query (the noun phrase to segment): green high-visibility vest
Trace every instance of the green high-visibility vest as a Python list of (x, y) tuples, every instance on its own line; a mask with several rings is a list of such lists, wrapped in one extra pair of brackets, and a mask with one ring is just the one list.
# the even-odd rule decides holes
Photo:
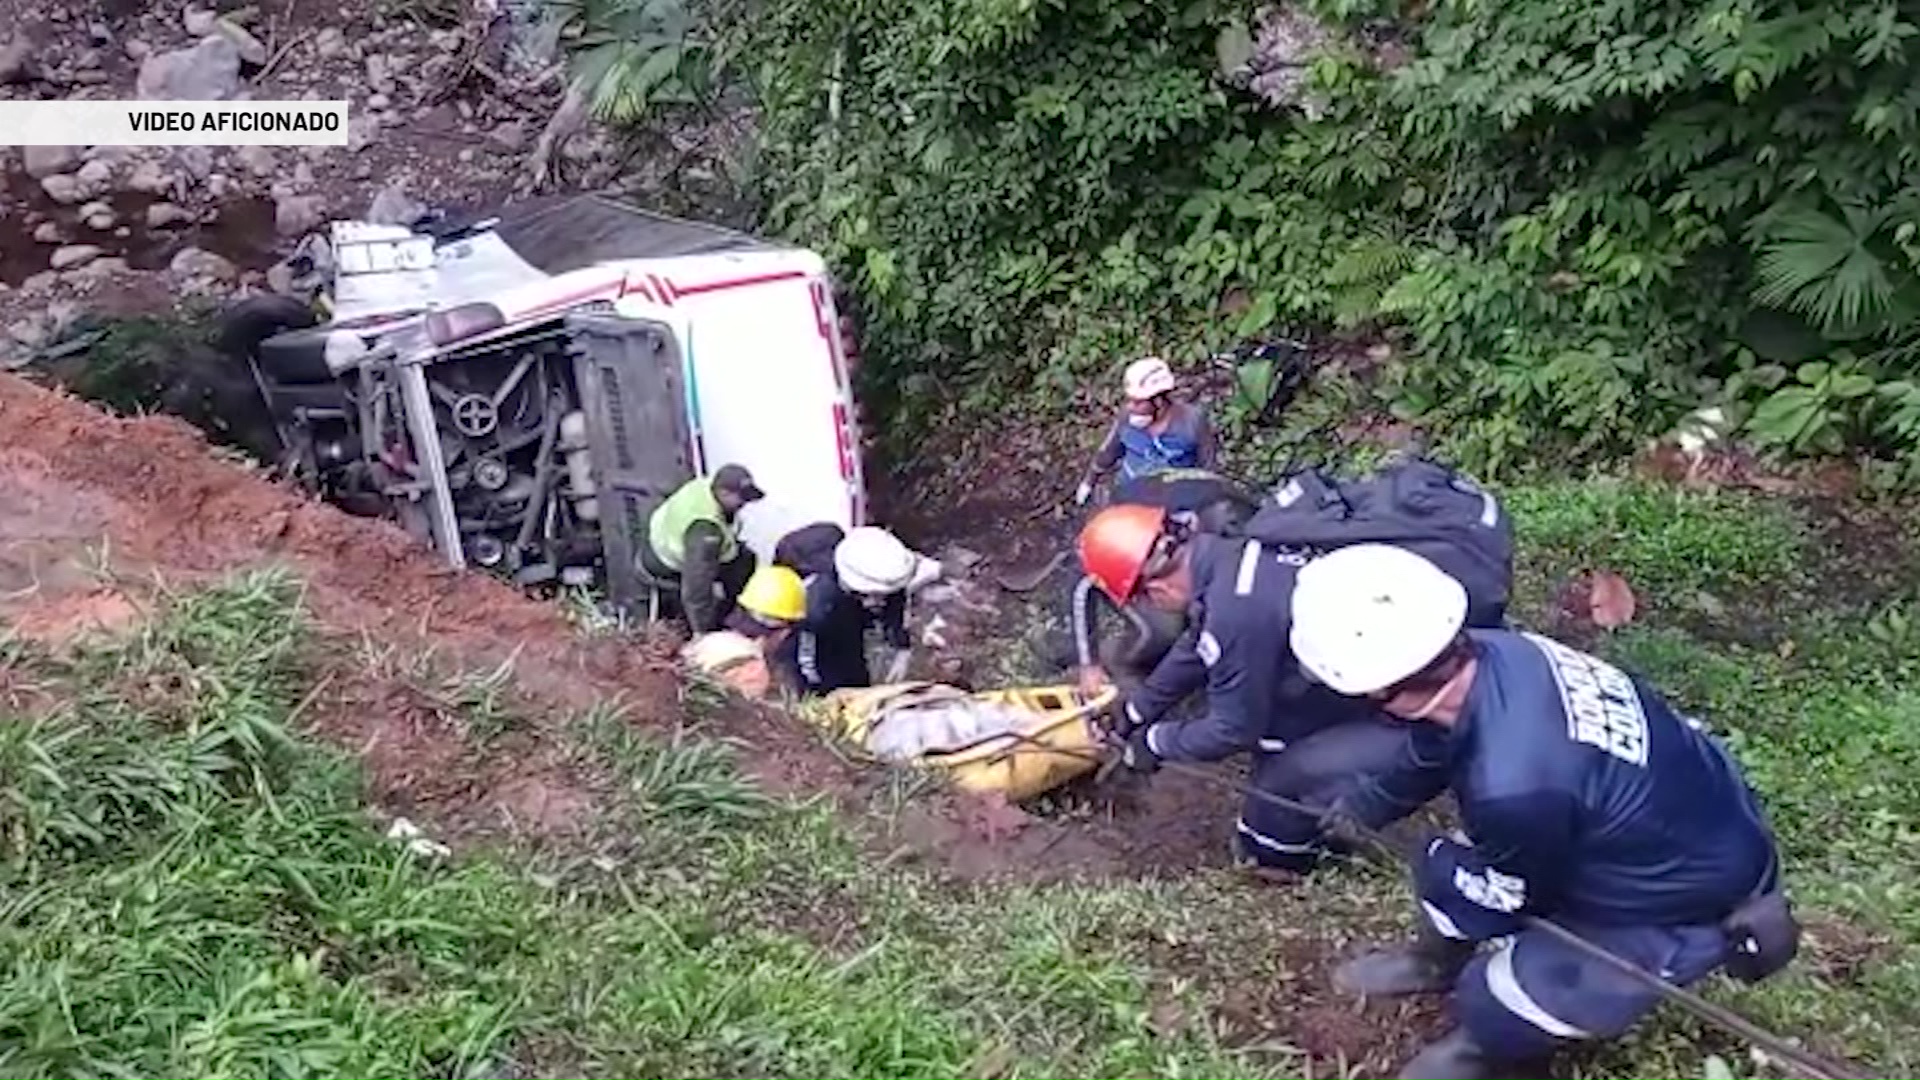
[(739, 551), (735, 526), (727, 520), (713, 492), (711, 478), (700, 475), (687, 482), (657, 508), (649, 518), (649, 541), (652, 548), (666, 566), (677, 572), (683, 568), (685, 553), (685, 538), (688, 528), (699, 522), (712, 522), (723, 535), (722, 562), (731, 561)]

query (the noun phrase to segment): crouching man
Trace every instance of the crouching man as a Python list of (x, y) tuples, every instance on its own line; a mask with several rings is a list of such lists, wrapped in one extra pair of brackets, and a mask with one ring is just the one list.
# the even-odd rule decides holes
[(1775, 841), (1758, 803), (1731, 757), (1698, 724), (1674, 712), (1653, 690), (1609, 664), (1543, 637), (1508, 630), (1467, 630), (1464, 588), (1427, 559), (1399, 548), (1365, 543), (1335, 551), (1302, 567), (1292, 597), (1291, 649), (1307, 672), (1337, 693), (1370, 699), (1391, 715), (1444, 728), (1449, 744), (1449, 781), (1460, 806), (1467, 842), (1434, 837), (1414, 868), (1424, 925), (1412, 946), (1359, 957), (1335, 973), (1344, 990), (1373, 997), (1453, 990), (1457, 1028), (1422, 1050), (1399, 1074), (1405, 1078), (1482, 1078), (1539, 1066), (1557, 1048), (1623, 1034), (1658, 1003), (1657, 991), (1528, 924), (1525, 916), (1542, 916), (1675, 985), (1691, 984), (1720, 967), (1749, 982), (1767, 977), (1791, 960), (1798, 934), (1781, 887)]

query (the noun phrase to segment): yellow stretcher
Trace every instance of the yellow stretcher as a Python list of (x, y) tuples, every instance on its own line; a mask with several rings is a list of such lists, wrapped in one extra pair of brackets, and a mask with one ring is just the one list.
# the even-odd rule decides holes
[(1010, 800), (1025, 800), (1061, 785), (1096, 768), (1101, 744), (1093, 719), (1112, 704), (1119, 691), (1110, 687), (1091, 699), (1072, 686), (1025, 687), (973, 693), (937, 683), (907, 682), (869, 688), (847, 689), (828, 694), (814, 714), (816, 721), (855, 745), (867, 759), (917, 765), (946, 772), (956, 786), (977, 793), (1002, 793)]

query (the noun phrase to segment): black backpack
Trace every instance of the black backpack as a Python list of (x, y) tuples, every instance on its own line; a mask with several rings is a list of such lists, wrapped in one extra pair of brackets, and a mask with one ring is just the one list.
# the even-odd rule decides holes
[(1274, 547), (1303, 547), (1322, 552), (1358, 543), (1375, 542), (1399, 546), (1423, 555), (1462, 583), (1469, 596), (1468, 626), (1501, 627), (1512, 588), (1514, 541), (1511, 521), (1495, 497), (1465, 475), (1429, 459), (1401, 458), (1367, 477), (1343, 480), (1316, 467), (1285, 475), (1244, 528), (1245, 536)]
[(783, 536), (776, 544), (772, 562), (793, 569), (803, 577), (832, 574), (834, 570), (834, 554), (839, 542), (845, 538), (845, 531), (832, 522), (818, 522), (797, 529)]

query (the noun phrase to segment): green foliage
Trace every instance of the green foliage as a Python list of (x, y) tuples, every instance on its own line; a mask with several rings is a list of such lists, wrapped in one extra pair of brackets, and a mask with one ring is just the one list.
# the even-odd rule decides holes
[[(318, 692), (300, 645), (311, 633), (288, 577), (260, 572), (170, 599), (159, 621), (130, 637), (61, 657), (0, 637), (0, 913), (0, 1070), (10, 1076), (826, 1076), (979, 1075), (991, 1058), (1024, 1075), (1274, 1075), (1265, 1067), (1218, 1050), (1206, 1034), (1158, 1035), (1149, 1030), (1147, 985), (1090, 926), (1063, 930), (1050, 901), (971, 904), (935, 891), (926, 877), (876, 862), (826, 807), (773, 801), (738, 772), (735, 748), (684, 734), (663, 739), (602, 708), (573, 724), (569, 764), (605, 778), (596, 849), (547, 852), (544, 865), (469, 848), (441, 861), (383, 837), (360, 803), (361, 779), (351, 760), (287, 730), (301, 701)], [(511, 695), (505, 666), (441, 695), (477, 729), (498, 725)]]
[[(833, 797), (798, 804), (768, 797), (738, 773), (734, 748), (693, 736), (646, 732), (608, 706), (561, 729), (569, 765), (594, 778), (597, 824), (573, 846), (458, 849), (450, 860), (425, 859), (382, 837), (360, 804), (360, 776), (347, 757), (285, 732), (314, 686), (298, 645), (310, 631), (287, 578), (262, 573), (173, 599), (151, 629), (66, 659), (0, 639), (0, 828), (1, 1067), (8, 1075), (801, 1076), (1297, 1076), (1368, 1070), (1357, 1062), (1311, 1058), (1263, 1021), (1252, 1044), (1221, 1048), (1239, 1017), (1318, 1016), (1350, 1005), (1329, 995), (1324, 950), (1403, 935), (1408, 905), (1400, 876), (1347, 866), (1282, 891), (1214, 869), (1139, 881), (957, 882), (881, 853), (900, 845), (878, 813), (848, 824)], [(1787, 877), (1810, 928), (1798, 963), (1758, 988), (1713, 979), (1698, 989), (1776, 1029), (1871, 1062), (1886, 1075), (1911, 1075), (1920, 1013), (1920, 926), (1911, 885), (1920, 862), (1920, 737), (1913, 726), (1920, 648), (1910, 574), (1865, 617), (1806, 585), (1829, 555), (1781, 505), (1743, 498), (1682, 496), (1627, 482), (1511, 489), (1531, 576), (1604, 563), (1663, 595), (1693, 588), (1729, 597), (1728, 621), (1757, 621), (1745, 598), (1778, 593), (1785, 616), (1754, 646), (1709, 645), (1654, 606), (1604, 646), (1732, 740), (1787, 846)], [(1581, 1062), (1582, 1076), (1691, 1076), (1710, 1050), (1744, 1065), (1745, 1052), (1669, 1009)], [(447, 689), (447, 705), (493, 724), (517, 706), (503, 667)]]
[[(1150, 347), (1179, 357), (1279, 322), (1367, 329), (1385, 320), (1411, 329), (1415, 346), (1382, 387), (1403, 414), (1445, 431), (1468, 464), (1492, 473), (1540, 457), (1617, 452), (1707, 402), (1755, 407), (1754, 434), (1791, 454), (1863, 446), (1920, 461), (1908, 391), (1919, 332), (1920, 22), (1895, 0), (1807, 7), (1777, 0), (1480, 3), (1443, 0), (1408, 18), (1391, 5), (1326, 0), (1310, 6), (1348, 29), (1374, 17), (1399, 18), (1411, 61), (1390, 64), (1351, 37), (1308, 59), (1314, 118), (1261, 105), (1214, 73), (1244, 67), (1249, 47), (1238, 6), (1210, 1), (1128, 3), (771, 0), (747, 30), (757, 63), (775, 225), (831, 254), (868, 308), (866, 370), (882, 407), (947, 395), (979, 407), (1049, 397)], [(1853, 366), (1876, 387), (1862, 396), (1815, 388), (1833, 421), (1791, 420), (1805, 394), (1765, 405), (1776, 389), (1741, 381), (1751, 311), (1802, 326), (1817, 350), (1794, 361)], [(1247, 301), (1228, 316), (1219, 307), (1229, 289)]]
[(574, 80), (584, 88), (589, 107), (597, 118), (616, 124), (635, 124), (647, 119), (659, 107), (696, 105), (708, 101), (725, 72), (726, 54), (720, 44), (705, 32), (684, 0), (552, 0), (569, 44)]
[(1692, 493), (1646, 482), (1596, 479), (1521, 486), (1502, 493), (1513, 519), (1524, 566), (1533, 584), (1548, 585), (1584, 571), (1609, 570), (1624, 575), (1650, 604), (1683, 603), (1703, 593), (1751, 589), (1764, 582), (1773, 587), (1798, 579), (1805, 549), (1800, 521), (1783, 507), (1757, 498), (1730, 493)]

